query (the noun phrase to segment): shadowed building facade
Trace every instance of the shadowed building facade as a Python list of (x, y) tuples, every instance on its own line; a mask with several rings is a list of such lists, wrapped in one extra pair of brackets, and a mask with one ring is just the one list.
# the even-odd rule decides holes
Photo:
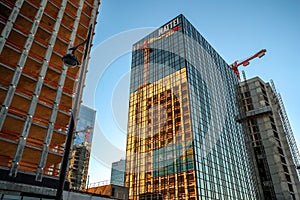
[(133, 45), (131, 71), (129, 112), (126, 157), (125, 187), (129, 187), (129, 199), (250, 199), (259, 199), (258, 190), (245, 144), (245, 140), (241, 125), (235, 121), (238, 110), (236, 99), (236, 88), (239, 80), (227, 64), (211, 46), (187, 20), (182, 14), (175, 18)]
[[(67, 52), (69, 48), (81, 43), (87, 38), (90, 25), (93, 32), (100, 0), (0, 0), (0, 105), (1, 103), (0, 114), (0, 174), (1, 186), (5, 186), (2, 180), (11, 182), (22, 191), (25, 187), (18, 185), (17, 182), (32, 185), (44, 186), (56, 188), (60, 171), (60, 164), (62, 160), (69, 122), (71, 117), (71, 109), (77, 116), (82, 93), (83, 83), (80, 88), (78, 79), (84, 81), (87, 68), (88, 57), (84, 60), (84, 52), (86, 47), (90, 51), (91, 44), (79, 47), (75, 53), (81, 63), (80, 67), (70, 68), (62, 63), (62, 58)], [(8, 189), (14, 190), (14, 186)]]
[(264, 198), (272, 200), (300, 200), (300, 188), (299, 177), (300, 169), (297, 173), (297, 167), (300, 168), (300, 156), (294, 136), (280, 95), (276, 90), (273, 82), (267, 83), (257, 77), (240, 82), (240, 103), (242, 114), (239, 119), (243, 124), (250, 137), (251, 145), (253, 147), (254, 159), (257, 165), (257, 170), (263, 191)]

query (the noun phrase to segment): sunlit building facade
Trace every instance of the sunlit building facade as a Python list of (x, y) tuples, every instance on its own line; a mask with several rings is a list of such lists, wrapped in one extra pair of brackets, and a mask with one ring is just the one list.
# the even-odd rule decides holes
[(236, 102), (236, 88), (238, 84), (238, 80), (227, 64), (211, 46), (187, 20), (182, 14), (175, 18), (133, 45), (131, 73), (128, 130), (126, 156), (126, 166), (125, 187), (129, 187), (129, 199), (255, 199), (259, 199), (255, 181), (245, 144), (245, 140), (241, 125), (235, 121), (238, 110)]
[[(0, 105), (0, 182), (7, 180), (15, 184), (9, 189), (20, 188), (17, 183), (23, 183), (56, 188), (60, 171), (60, 164), (62, 160), (69, 122), (71, 117), (71, 109), (76, 116), (79, 106), (73, 102), (80, 102), (85, 75), (87, 71), (87, 61), (92, 42), (87, 45), (80, 46), (75, 53), (81, 63), (80, 67), (69, 68), (62, 61), (62, 57), (67, 53), (69, 48), (81, 43), (87, 38), (90, 26), (93, 35), (100, 0), (0, 0)], [(87, 59), (83, 59), (85, 50), (87, 50)]]

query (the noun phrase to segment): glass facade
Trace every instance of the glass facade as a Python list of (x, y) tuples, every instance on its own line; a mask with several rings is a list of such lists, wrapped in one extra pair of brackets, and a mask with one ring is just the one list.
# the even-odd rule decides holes
[(81, 144), (85, 142), (91, 143), (92, 141), (93, 134), (94, 128), (93, 129), (94, 125), (96, 116), (96, 111), (84, 105), (81, 105), (80, 108), (79, 115), (79, 119), (77, 123), (77, 127), (76, 130), (79, 131), (76, 136), (75, 141), (74, 139), (74, 144)]
[(235, 120), (237, 113), (236, 93), (235, 89), (239, 81), (226, 63), (192, 25), (187, 21), (183, 15), (180, 15), (133, 45), (131, 75), (126, 164), (125, 186), (129, 188), (129, 199), (256, 199), (256, 185), (252, 178), (252, 173), (245, 144), (242, 128)]
[(120, 161), (114, 162), (112, 164), (111, 174), (111, 178), (110, 183), (114, 185), (123, 186), (124, 186), (125, 171), (125, 167), (126, 161), (121, 159)]
[(96, 111), (82, 104), (80, 107), (79, 115), (79, 119), (77, 123), (76, 132), (74, 143), (72, 150), (72, 155), (71, 159), (69, 163), (70, 167), (69, 171), (68, 176), (70, 183), (70, 188), (74, 190), (83, 190), (86, 188), (86, 184), (88, 175), (88, 171), (91, 149), (93, 133), (96, 115)]

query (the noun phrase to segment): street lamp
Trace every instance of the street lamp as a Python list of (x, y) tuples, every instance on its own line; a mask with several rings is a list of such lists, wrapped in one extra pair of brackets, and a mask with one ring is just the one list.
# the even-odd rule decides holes
[[(66, 55), (62, 57), (62, 59), (65, 65), (71, 68), (78, 66), (80, 64), (79, 60), (75, 54), (76, 49), (82, 45), (86, 45), (83, 58), (83, 63), (81, 68), (80, 73), (78, 84), (78, 90), (77, 95), (75, 99), (75, 103), (73, 108), (72, 108), (70, 125), (69, 125), (66, 143), (65, 145), (65, 149), (62, 162), (61, 164), (61, 168), (59, 178), (59, 182), (58, 187), (56, 193), (56, 200), (61, 200), (63, 192), (67, 170), (69, 159), (70, 150), (71, 150), (73, 136), (75, 123), (74, 116), (76, 116), (77, 107), (79, 106), (80, 102), (79, 98), (80, 98), (81, 85), (83, 80), (84, 71), (84, 67), (86, 63), (86, 58), (88, 53), (88, 49), (90, 41), (91, 34), (92, 28), (92, 24), (89, 28), (89, 30), (88, 35), (86, 40), (74, 47), (67, 49), (72, 51), (71, 53), (67, 53)], [(75, 111), (74, 113), (74, 109), (75, 107)]]
[(79, 60), (75, 54), (76, 49), (81, 46), (85, 44), (87, 44), (88, 40), (87, 42), (88, 39), (86, 39), (86, 40), (74, 47), (68, 49), (68, 50), (72, 50), (72, 52), (67, 54), (66, 55), (62, 57), (62, 59), (65, 65), (67, 65), (67, 66), (72, 68), (78, 66), (80, 64)]

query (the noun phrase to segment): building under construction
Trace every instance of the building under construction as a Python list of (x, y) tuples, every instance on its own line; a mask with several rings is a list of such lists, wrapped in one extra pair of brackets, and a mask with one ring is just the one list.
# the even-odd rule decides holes
[(70, 161), (69, 175), (68, 176), (70, 183), (70, 188), (73, 190), (78, 190), (82, 191), (86, 188), (88, 172), (89, 160), (91, 151), (90, 150), (89, 145), (85, 144), (76, 144), (73, 146), (72, 153), (72, 157)]
[(72, 150), (72, 155), (69, 166), (69, 170), (68, 177), (70, 184), (70, 189), (75, 190), (79, 190), (83, 191), (86, 187), (88, 180), (88, 172), (92, 141), (95, 119), (96, 115), (96, 111), (84, 105), (81, 105), (79, 115), (79, 119), (77, 125), (77, 129), (73, 147)]
[(81, 63), (80, 67), (69, 68), (62, 62), (62, 58), (70, 48), (85, 41), (90, 29), (93, 33), (100, 0), (0, 0), (0, 101), (1, 105), (0, 114), (0, 172), (1, 186), (5, 185), (5, 181), (16, 182), (49, 187), (56, 187), (66, 139), (68, 126), (71, 115), (70, 110), (76, 116), (82, 93), (82, 88), (87, 68), (88, 56), (84, 59), (84, 54), (90, 51), (91, 43), (79, 47), (75, 53)]
[(252, 147), (253, 158), (257, 165), (257, 177), (259, 177), (264, 197), (265, 200), (300, 200), (300, 195), (299, 170), (297, 173), (297, 166), (299, 169), (300, 161), (299, 152), (287, 116), (279, 93), (277, 93), (273, 83), (266, 83), (259, 78), (256, 77), (240, 83), (240, 108), (242, 112), (238, 119), (243, 125), (244, 129), (248, 132), (251, 139), (249, 139)]

